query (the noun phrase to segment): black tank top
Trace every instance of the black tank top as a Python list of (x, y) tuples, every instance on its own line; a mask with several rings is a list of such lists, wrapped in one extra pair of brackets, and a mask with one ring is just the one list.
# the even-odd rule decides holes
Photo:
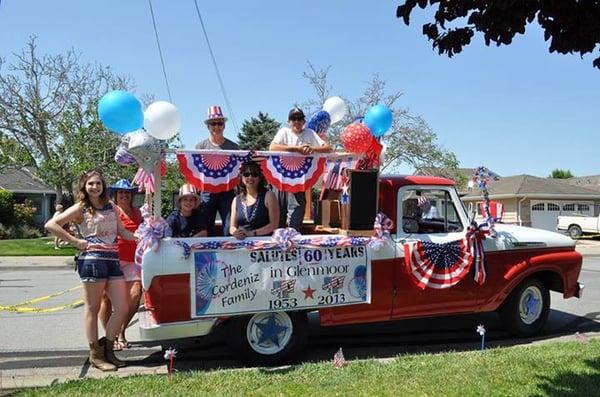
[(238, 227), (245, 227), (248, 229), (255, 230), (267, 225), (269, 222), (269, 218), (268, 209), (265, 204), (266, 192), (263, 192), (258, 195), (256, 202), (250, 206), (246, 206), (242, 201), (241, 195), (236, 196), (236, 218)]

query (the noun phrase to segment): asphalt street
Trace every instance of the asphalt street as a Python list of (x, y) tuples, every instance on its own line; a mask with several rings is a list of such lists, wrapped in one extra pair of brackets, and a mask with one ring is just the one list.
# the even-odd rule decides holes
[[(19, 304), (29, 300), (63, 292), (55, 297), (20, 306), (18, 308), (38, 307), (42, 312), (0, 311), (0, 387), (9, 388), (49, 384), (56, 379), (61, 380), (104, 375), (86, 364), (87, 346), (82, 330), (82, 307), (70, 307), (81, 299), (78, 276), (67, 266), (29, 266), (0, 262), (0, 308)], [(562, 299), (562, 294), (552, 293), (552, 308), (547, 325), (541, 334), (533, 339), (512, 339), (503, 331), (498, 317), (493, 313), (446, 318), (436, 318), (357, 326), (319, 327), (317, 314), (311, 315), (309, 342), (298, 361), (318, 361), (331, 358), (336, 350), (342, 345), (347, 359), (368, 358), (391, 358), (403, 353), (432, 352), (447, 350), (472, 350), (478, 348), (479, 337), (474, 331), (478, 324), (485, 324), (488, 331), (486, 337), (489, 347), (532, 343), (558, 338), (572, 338), (575, 332), (600, 333), (600, 256), (586, 255), (580, 279), (586, 286), (582, 299)], [(172, 341), (164, 343), (145, 344), (139, 343), (139, 331), (136, 319), (126, 334), (134, 346), (120, 354), (134, 365), (118, 372), (122, 377), (134, 373), (166, 373), (162, 351), (170, 346), (179, 350), (177, 365), (178, 370), (193, 369), (208, 369), (243, 366), (228, 349), (225, 342), (227, 335), (218, 333), (207, 338)]]

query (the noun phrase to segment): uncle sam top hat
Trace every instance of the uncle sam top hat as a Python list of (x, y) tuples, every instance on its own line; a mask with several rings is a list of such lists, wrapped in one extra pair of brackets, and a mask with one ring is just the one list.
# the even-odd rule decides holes
[(227, 118), (223, 116), (222, 110), (220, 106), (210, 106), (208, 109), (207, 114), (207, 118), (204, 123), (208, 123), (209, 121), (216, 120), (220, 120), (227, 121)]

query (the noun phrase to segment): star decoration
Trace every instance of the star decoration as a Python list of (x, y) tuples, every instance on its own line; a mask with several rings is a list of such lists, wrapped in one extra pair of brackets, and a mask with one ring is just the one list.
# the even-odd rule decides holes
[(304, 294), (304, 298), (305, 300), (309, 298), (314, 299), (314, 292), (316, 292), (316, 290), (311, 288), (309, 284), (308, 287), (302, 291)]
[(279, 334), (280, 334), (289, 328), (278, 324), (275, 318), (275, 314), (271, 314), (266, 321), (261, 323), (257, 322), (256, 325), (259, 329), (261, 333), (259, 338), (258, 343), (259, 344), (270, 341), (279, 347)]

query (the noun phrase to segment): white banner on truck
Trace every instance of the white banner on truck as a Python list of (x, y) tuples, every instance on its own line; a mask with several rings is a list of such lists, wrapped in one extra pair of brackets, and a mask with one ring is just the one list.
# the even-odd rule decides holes
[(223, 315), (246, 314), (261, 312), (294, 310), (364, 303), (370, 303), (371, 295), (370, 284), (371, 272), (367, 246), (349, 246), (325, 248), (295, 248), (288, 251), (277, 249), (199, 251), (193, 253), (194, 257), (191, 282), (192, 294), (191, 308), (193, 317), (211, 317)]

